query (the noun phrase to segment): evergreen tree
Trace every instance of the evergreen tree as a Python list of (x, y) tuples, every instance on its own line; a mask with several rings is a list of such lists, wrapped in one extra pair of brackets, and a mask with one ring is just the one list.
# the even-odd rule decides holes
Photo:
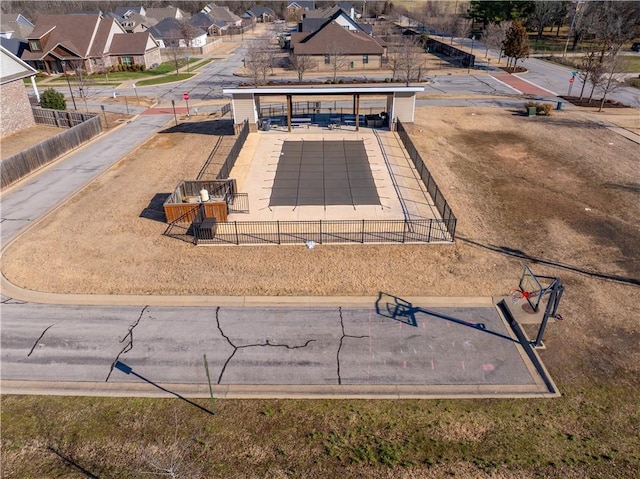
[(58, 92), (52, 88), (50, 88), (42, 93), (40, 99), (40, 105), (42, 108), (46, 108), (58, 110), (66, 110), (66, 102), (63, 94)]

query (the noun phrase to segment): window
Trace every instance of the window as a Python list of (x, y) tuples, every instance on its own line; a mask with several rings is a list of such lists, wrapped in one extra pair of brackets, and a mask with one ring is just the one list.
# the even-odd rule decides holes
[(126, 65), (129, 66), (133, 65), (133, 57), (131, 56), (124, 56), (120, 57), (120, 64)]
[(31, 51), (40, 51), (41, 49), (40, 43), (39, 40), (33, 40), (29, 41), (29, 46)]
[(362, 60), (363, 64), (368, 64), (369, 61), (368, 54), (363, 54)]
[(331, 62), (330, 54), (325, 54), (324, 57), (324, 64), (330, 64)]

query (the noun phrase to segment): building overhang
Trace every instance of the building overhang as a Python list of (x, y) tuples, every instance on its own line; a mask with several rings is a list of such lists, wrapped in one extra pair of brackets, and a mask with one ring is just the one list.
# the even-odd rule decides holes
[(349, 95), (360, 94), (387, 95), (401, 92), (406, 93), (419, 93), (425, 90), (425, 86), (382, 86), (378, 85), (372, 86), (368, 86), (349, 84), (344, 84), (339, 86), (335, 85), (327, 86), (323, 85), (303, 86), (275, 86), (253, 87), (243, 87), (223, 89), (223, 93), (232, 95), (239, 94), (270, 95)]

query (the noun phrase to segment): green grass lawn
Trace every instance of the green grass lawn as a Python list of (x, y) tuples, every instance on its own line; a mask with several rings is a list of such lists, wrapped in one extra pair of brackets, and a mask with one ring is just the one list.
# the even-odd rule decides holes
[(145, 86), (161, 84), (174, 82), (181, 81), (185, 80), (194, 76), (194, 73), (182, 73), (178, 74), (173, 74), (161, 76), (145, 80), (137, 81), (136, 84), (138, 86)]
[[(2, 401), (2, 462), (11, 477), (62, 477), (77, 471), (77, 465), (96, 476), (128, 478), (149, 470), (151, 462), (162, 463), (179, 454), (185, 468), (197, 468), (202, 474), (183, 477), (308, 477), (322, 471), (322, 477), (385, 477), (417, 474), (433, 468), (459, 468), (462, 463), (479, 472), (516, 477), (610, 477), (633, 477), (640, 468), (638, 390), (630, 386), (602, 386), (595, 384), (584, 387), (559, 384), (563, 397), (556, 399), (394, 400), (216, 400), (214, 417), (176, 399), (3, 396)], [(196, 400), (205, 407), (211, 407), (209, 400)]]

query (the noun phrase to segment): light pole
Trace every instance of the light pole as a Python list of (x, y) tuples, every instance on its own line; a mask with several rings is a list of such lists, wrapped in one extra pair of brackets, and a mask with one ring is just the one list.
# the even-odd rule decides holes
[(468, 73), (469, 75), (470, 71), (473, 55), (474, 43), (475, 39), (475, 35), (472, 35), (471, 40), (472, 38), (470, 57), (469, 55), (468, 62)]
[(132, 86), (133, 86), (134, 91), (136, 98), (138, 104), (140, 104), (138, 95), (137, 90), (135, 82)]
[(77, 108), (72, 90), (69, 79), (66, 73), (66, 61), (62, 60), (61, 63), (63, 69), (63, 73), (65, 76), (70, 92), (72, 100), (74, 106), (74, 110), (78, 111), (77, 110)]

